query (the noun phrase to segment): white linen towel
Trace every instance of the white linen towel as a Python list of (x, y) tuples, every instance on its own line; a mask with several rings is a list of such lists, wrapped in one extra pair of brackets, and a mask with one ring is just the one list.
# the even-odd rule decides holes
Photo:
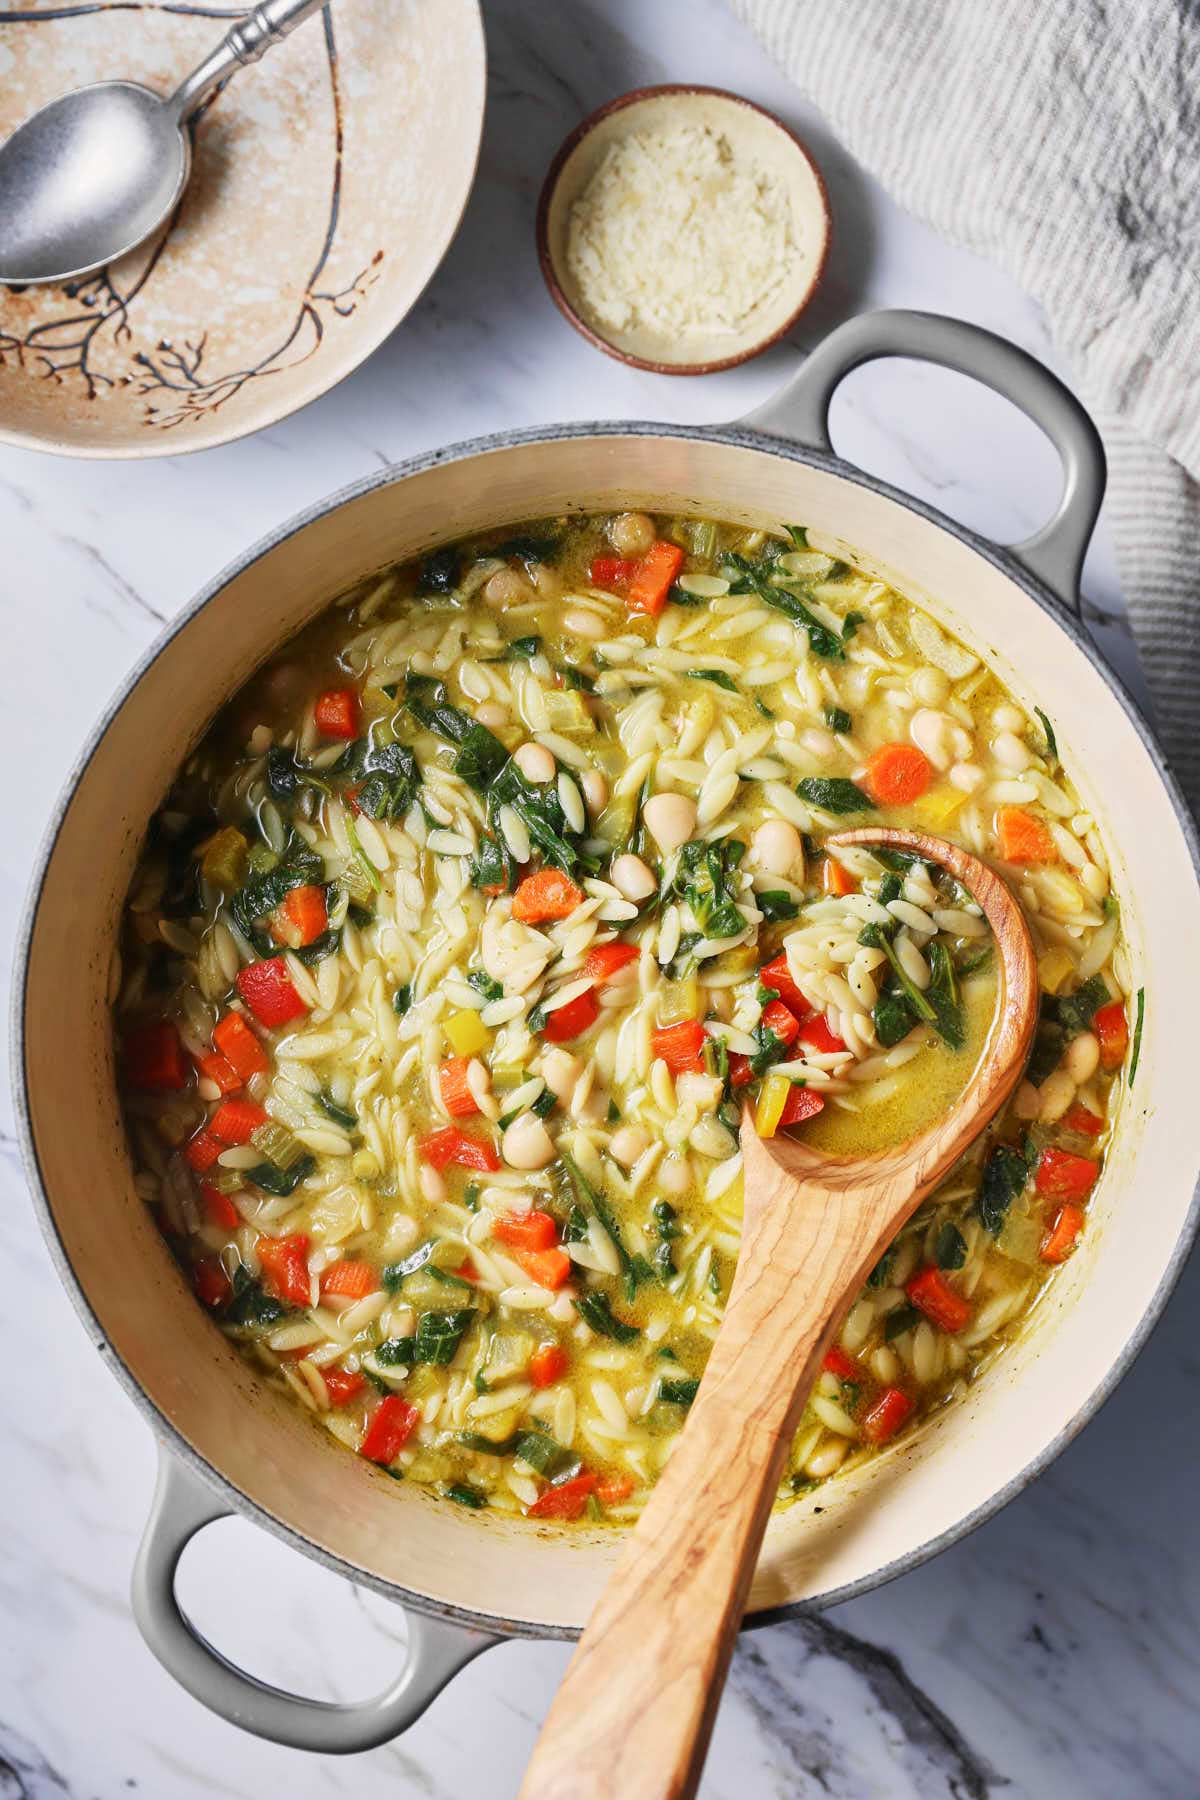
[(1168, 758), (1194, 807), (1200, 806), (1200, 4), (1195, 0), (731, 0), (777, 61), (828, 118), (842, 141), (905, 207), (957, 242), (1002, 265), (1043, 305), (1053, 340), (1102, 433), (1110, 462), (1108, 512), (1126, 602)]

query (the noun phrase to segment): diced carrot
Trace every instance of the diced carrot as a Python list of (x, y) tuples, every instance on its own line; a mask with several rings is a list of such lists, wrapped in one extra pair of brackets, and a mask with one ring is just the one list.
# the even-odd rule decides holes
[(265, 1110), (254, 1102), (244, 1099), (226, 1099), (218, 1107), (209, 1122), (209, 1130), (227, 1146), (242, 1145), (249, 1142), (253, 1131), (267, 1122), (268, 1116)]
[(829, 1027), (823, 1014), (819, 1014), (802, 1023), (798, 1035), (799, 1041), (817, 1054), (834, 1054), (846, 1050), (846, 1045)]
[(873, 753), (866, 766), (865, 785), (879, 805), (907, 806), (913, 803), (927, 791), (932, 781), (932, 769), (927, 757), (914, 745), (902, 742), (887, 743)]
[(540, 1389), (553, 1385), (567, 1372), (570, 1360), (567, 1352), (556, 1343), (547, 1342), (538, 1346), (530, 1359), (529, 1368), (530, 1378), (534, 1386)]
[(604, 587), (620, 587), (632, 580), (638, 568), (638, 559), (628, 559), (611, 556), (598, 556), (590, 563), (589, 578), (593, 585)]
[(913, 1410), (913, 1401), (902, 1390), (893, 1387), (885, 1390), (862, 1417), (861, 1424), (861, 1434), (865, 1441), (878, 1445), (888, 1441), (899, 1430)]
[(259, 1040), (239, 1012), (231, 1011), (213, 1029), (213, 1044), (244, 1081), (259, 1073), (266, 1073), (270, 1067), (268, 1055)]
[(197, 1065), (201, 1076), (216, 1086), (222, 1095), (236, 1092), (242, 1085), (242, 1078), (233, 1066), (220, 1052), (214, 1051), (199, 1059)]
[(335, 1295), (357, 1300), (379, 1290), (381, 1283), (375, 1268), (369, 1263), (360, 1259), (342, 1259), (326, 1268), (319, 1277), (319, 1290), (322, 1295)]
[(1021, 865), (1041, 865), (1058, 861), (1058, 850), (1048, 826), (1021, 807), (1007, 806), (997, 810), (995, 824), (1001, 858), (1008, 862)]
[(174, 1025), (164, 1021), (148, 1025), (130, 1034), (123, 1043), (122, 1056), (125, 1078), (132, 1087), (146, 1091), (175, 1091), (185, 1087), (189, 1079), (189, 1072), (179, 1035)]
[(924, 1313), (940, 1329), (951, 1334), (961, 1331), (970, 1319), (972, 1311), (970, 1303), (951, 1286), (936, 1266), (928, 1264), (909, 1280), (905, 1290), (911, 1303)]
[(824, 1108), (825, 1103), (822, 1097), (815, 1089), (797, 1084), (793, 1084), (778, 1122), (778, 1130), (800, 1124), (820, 1113)]
[(451, 1272), (463, 1280), (473, 1284), (478, 1282), (480, 1278), (479, 1271), (471, 1258), (468, 1256)]
[(311, 1287), (308, 1263), (309, 1236), (304, 1233), (295, 1233), (274, 1239), (261, 1234), (257, 1239), (255, 1248), (267, 1283), (280, 1298), (298, 1306), (309, 1306), (311, 1298)]
[(408, 1440), (420, 1419), (419, 1409), (393, 1394), (384, 1398), (372, 1415), (359, 1448), (359, 1454), (366, 1459), (385, 1466), (392, 1462)]
[(842, 1381), (852, 1381), (859, 1375), (858, 1364), (838, 1345), (834, 1343), (826, 1352), (823, 1361), (823, 1369), (832, 1374)]
[(672, 1075), (690, 1072), (704, 1073), (703, 1051), (707, 1036), (701, 1021), (686, 1019), (673, 1024), (654, 1029), (651, 1038), (652, 1055), (664, 1061)]
[(338, 1368), (324, 1367), (321, 1372), (332, 1408), (342, 1406), (362, 1392), (366, 1386), (366, 1379), (361, 1373)]
[(1039, 1255), (1042, 1261), (1050, 1263), (1062, 1262), (1071, 1253), (1084, 1222), (1085, 1214), (1080, 1206), (1067, 1201), (1057, 1212), (1050, 1228), (1041, 1245)]
[(571, 1261), (566, 1252), (558, 1248), (539, 1250), (513, 1250), (515, 1259), (538, 1286), (554, 1290), (562, 1286), (570, 1275)]
[(1065, 1129), (1082, 1136), (1093, 1137), (1100, 1135), (1105, 1127), (1105, 1120), (1077, 1101), (1067, 1112), (1062, 1122)]
[(1095, 1160), (1079, 1156), (1073, 1153), (1052, 1147), (1044, 1151), (1039, 1161), (1035, 1176), (1035, 1185), (1038, 1192), (1045, 1196), (1063, 1200), (1080, 1201), (1089, 1194), (1097, 1179), (1100, 1164)]
[(452, 1117), (467, 1117), (478, 1113), (480, 1109), (470, 1086), (467, 1073), (470, 1059), (464, 1056), (455, 1056), (441, 1064), (438, 1072), (439, 1088), (443, 1104)]
[(200, 1191), (206, 1214), (210, 1223), (222, 1229), (229, 1231), (235, 1230), (241, 1223), (241, 1217), (229, 1195), (206, 1183), (200, 1183)]
[(800, 1029), (800, 1023), (793, 1012), (780, 1000), (772, 1000), (764, 1007), (761, 1017), (761, 1024), (768, 1031), (783, 1045), (790, 1045), (798, 1036)]
[(741, 1053), (731, 1052), (729, 1056), (729, 1077), (731, 1086), (735, 1091), (752, 1083), (754, 1077), (749, 1058)]
[(597, 1498), (604, 1505), (618, 1504), (629, 1497), (634, 1491), (636, 1484), (633, 1478), (627, 1475), (600, 1478), (594, 1491)]
[(524, 877), (514, 892), (512, 904), (513, 917), (522, 922), (533, 924), (566, 918), (584, 901), (584, 893), (560, 869), (545, 867), (535, 873)]
[(219, 1256), (208, 1256), (200, 1259), (192, 1268), (192, 1277), (195, 1291), (204, 1305), (214, 1309), (224, 1306), (231, 1296), (232, 1290), (230, 1279)]
[(792, 977), (785, 954), (781, 952), (770, 962), (762, 966), (759, 971), (759, 980), (764, 987), (773, 989), (798, 1019), (803, 1020), (811, 1016), (813, 1009)]
[(558, 1228), (555, 1220), (550, 1214), (535, 1209), (525, 1213), (505, 1213), (496, 1218), (491, 1231), (497, 1241), (513, 1248), (528, 1250), (541, 1250), (554, 1246), (557, 1240)]
[(1128, 1028), (1124, 1004), (1119, 1001), (1113, 1001), (1096, 1011), (1092, 1023), (1092, 1028), (1099, 1041), (1101, 1066), (1109, 1072), (1118, 1068), (1124, 1060), (1128, 1044)]
[(314, 707), (314, 718), (317, 728), (324, 736), (338, 739), (351, 740), (357, 736), (359, 720), (359, 705), (357, 696), (352, 689), (341, 688), (324, 691), (318, 698)]
[(183, 1153), (186, 1160), (195, 1172), (202, 1173), (212, 1166), (228, 1146), (224, 1141), (217, 1137), (206, 1127), (202, 1127), (185, 1145)]
[(571, 1479), (546, 1489), (527, 1509), (527, 1517), (576, 1520), (584, 1510), (589, 1495), (597, 1488), (597, 1477), (594, 1472), (584, 1471)]
[(680, 547), (659, 539), (639, 562), (628, 586), (626, 600), (631, 610), (641, 611), (656, 617), (666, 605), (670, 589), (683, 563), (684, 553)]
[(611, 941), (597, 947), (590, 952), (580, 971), (580, 979), (589, 979), (597, 986), (602, 986), (619, 972), (638, 959), (640, 952), (636, 946), (617, 941)]
[(541, 1035), (550, 1042), (559, 1043), (570, 1041), (590, 1029), (599, 1015), (599, 1005), (594, 989), (589, 988), (572, 1000), (550, 1012), (541, 1028)]
[(822, 890), (826, 895), (839, 898), (857, 891), (857, 882), (837, 859), (827, 853), (821, 863)]
[(434, 1168), (441, 1170), (452, 1164), (479, 1171), (492, 1173), (500, 1170), (500, 1161), (491, 1144), (451, 1126), (446, 1126), (418, 1142), (418, 1154)]
[(240, 970), (236, 978), (236, 984), (243, 998), (261, 1024), (272, 1029), (308, 1012), (309, 1008), (294, 986), (284, 958), (276, 956), (252, 964)]
[(276, 941), (293, 949), (304, 947), (321, 937), (328, 928), (328, 918), (325, 888), (312, 884), (304, 884), (290, 890), (271, 917), (269, 930)]

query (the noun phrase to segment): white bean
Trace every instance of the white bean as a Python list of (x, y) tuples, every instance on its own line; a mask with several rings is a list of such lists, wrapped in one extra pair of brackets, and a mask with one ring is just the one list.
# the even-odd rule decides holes
[(784, 877), (797, 871), (799, 881), (803, 879), (804, 855), (802, 837), (793, 824), (779, 819), (771, 819), (760, 824), (753, 836), (752, 844), (754, 856), (759, 866), (768, 874)]
[(1027, 769), (1032, 760), (1031, 754), (1024, 742), (1011, 731), (1001, 731), (992, 742), (993, 757), (1002, 767), (1020, 773)]
[(607, 803), (609, 795), (609, 784), (601, 771), (589, 769), (581, 774), (580, 784), (587, 807), (593, 815), (599, 814)]
[(653, 520), (648, 514), (641, 512), (625, 512), (615, 516), (608, 525), (608, 537), (613, 547), (621, 557), (633, 557), (645, 555), (655, 542), (655, 529)]
[(911, 679), (910, 689), (914, 697), (919, 704), (926, 707), (941, 707), (949, 696), (950, 686), (948, 678), (941, 670), (929, 667), (918, 669)]
[(490, 729), (500, 728), (508, 724), (508, 714), (504, 707), (495, 701), (485, 701), (476, 708), (475, 716), (479, 723)]
[(1097, 1037), (1092, 1032), (1084, 1032), (1077, 1036), (1069, 1046), (1064, 1059), (1064, 1068), (1078, 1087), (1095, 1075), (1100, 1059), (1100, 1046)]
[(531, 591), (527, 583), (515, 572), (506, 568), (498, 571), (490, 577), (484, 588), (485, 599), (491, 604), (501, 606), (518, 604), (529, 597)]
[(697, 821), (697, 804), (684, 795), (669, 792), (654, 795), (646, 802), (643, 812), (645, 823), (664, 854), (669, 854), (689, 840), (695, 830)]
[(613, 860), (610, 870), (611, 883), (625, 899), (632, 902), (640, 902), (654, 893), (657, 887), (655, 876), (643, 859), (631, 853), (624, 853)]
[(555, 1159), (555, 1146), (540, 1118), (530, 1112), (522, 1115), (505, 1130), (502, 1140), (502, 1151), (505, 1161), (513, 1168), (532, 1170), (544, 1168)]
[(650, 1134), (642, 1127), (637, 1125), (630, 1125), (621, 1128), (613, 1134), (608, 1147), (610, 1156), (626, 1169), (632, 1168), (650, 1145)]
[(562, 623), (565, 630), (579, 637), (596, 641), (606, 636), (609, 628), (605, 622), (595, 614), (581, 608), (571, 610), (563, 615)]
[(663, 1161), (658, 1172), (658, 1184), (664, 1192), (677, 1196), (687, 1193), (693, 1182), (693, 1173), (688, 1158), (681, 1156), (670, 1156)]
[(567, 1103), (583, 1071), (583, 1062), (569, 1052), (559, 1048), (546, 1050), (541, 1060), (540, 1071), (546, 1086), (563, 1104)]
[(529, 782), (536, 785), (545, 785), (554, 779), (556, 772), (556, 763), (553, 754), (542, 745), (530, 741), (520, 745), (513, 754), (513, 759), (522, 773)]
[(1045, 1079), (1039, 1091), (1039, 1122), (1053, 1124), (1063, 1117), (1074, 1100), (1076, 1084), (1066, 1069), (1058, 1069)]

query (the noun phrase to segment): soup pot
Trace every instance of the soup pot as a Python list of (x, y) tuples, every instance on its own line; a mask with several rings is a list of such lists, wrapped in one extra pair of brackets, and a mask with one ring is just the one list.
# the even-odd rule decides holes
[[(1166, 997), (1200, 992), (1200, 896), (1195, 829), (1148, 727), (1089, 642), (1080, 622), (1077, 580), (1103, 492), (1104, 458), (1094, 426), (1067, 390), (1031, 357), (972, 325), (925, 315), (884, 311), (834, 331), (777, 398), (731, 428), (584, 423), (495, 435), (416, 458), (347, 489), (256, 544), (198, 596), (133, 673), (86, 748), (47, 833), (19, 955), (15, 1018), (21, 1128), (30, 1181), (53, 1257), (91, 1336), (160, 1439), (162, 1472), (134, 1579), (134, 1609), (150, 1647), (187, 1689), (226, 1718), (279, 1741), (326, 1752), (366, 1749), (405, 1728), (461, 1664), (500, 1637), (576, 1636), (610, 1572), (620, 1537), (599, 1528), (553, 1534), (512, 1519), (466, 1512), (346, 1454), (291, 1400), (264, 1384), (196, 1303), (134, 1187), (116, 1095), (108, 1011), (119, 914), (146, 824), (177, 768), (232, 690), (336, 594), (384, 565), (428, 551), (435, 543), (533, 516), (635, 507), (771, 526), (796, 519), (829, 535), (983, 653), (1026, 706), (1046, 709), (1085, 804), (1102, 823), (1138, 986), (1148, 998), (1136, 1080), (1128, 1079), (1087, 1235), (996, 1367), (916, 1435), (772, 1519), (749, 1600), (748, 1625), (852, 1596), (917, 1565), (991, 1515), (1052, 1461), (1113, 1389), (1161, 1310), (1196, 1228), (1200, 1127), (1184, 1013)], [(1031, 540), (1006, 551), (832, 455), (825, 422), (833, 388), (855, 366), (886, 355), (912, 356), (972, 374), (1019, 405), (1054, 441), (1066, 470), (1063, 494), (1051, 522)], [(346, 1577), (398, 1600), (409, 1612), (409, 1662), (387, 1693), (356, 1705), (328, 1706), (269, 1688), (236, 1669), (196, 1633), (174, 1599), (173, 1575), (184, 1544), (209, 1521), (237, 1511)]]

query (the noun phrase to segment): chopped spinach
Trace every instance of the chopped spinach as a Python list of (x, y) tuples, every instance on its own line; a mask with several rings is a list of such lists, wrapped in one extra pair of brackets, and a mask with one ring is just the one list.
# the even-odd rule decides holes
[(728, 692), (736, 695), (740, 692), (735, 681), (727, 672), (711, 669), (693, 669), (685, 672), (692, 678), (704, 680)]
[(468, 1483), (457, 1482), (448, 1485), (445, 1491), (446, 1497), (460, 1505), (476, 1510), (488, 1507), (488, 1498), (485, 1494)]
[(700, 1385), (700, 1378), (684, 1378), (660, 1381), (658, 1397), (661, 1401), (688, 1407), (693, 1403)]
[(308, 944), (296, 947), (291, 952), (304, 966), (313, 966), (339, 950), (342, 934), (340, 930), (328, 930)]
[(430, 1237), (404, 1259), (385, 1266), (382, 1272), (383, 1285), (388, 1292), (398, 1291), (406, 1277), (416, 1272), (427, 1264), (435, 1249), (437, 1240)]
[(889, 1247), (878, 1260), (867, 1279), (867, 1286), (878, 1289), (887, 1285), (890, 1278), (891, 1271), (895, 1258), (895, 1247)]
[(926, 954), (931, 970), (931, 978), (926, 994), (935, 1014), (935, 1028), (944, 1041), (955, 1050), (962, 1049), (966, 1036), (960, 996), (954, 964), (949, 950), (943, 941), (934, 938), (927, 947)]
[(479, 851), (471, 866), (471, 884), (487, 892), (508, 892), (515, 888), (517, 877), (517, 863), (502, 838), (485, 833), (481, 836)]
[(287, 1197), (315, 1168), (315, 1158), (310, 1155), (303, 1155), (285, 1169), (266, 1161), (246, 1171), (246, 1179), (265, 1191), (277, 1197)]
[(450, 1311), (433, 1310), (422, 1313), (418, 1322), (415, 1344), (415, 1361), (435, 1365), (448, 1364), (453, 1358), (466, 1331), (475, 1317), (475, 1308), (463, 1308)]
[(394, 1012), (399, 1016), (403, 1016), (410, 1009), (412, 1002), (412, 990), (410, 984), (402, 984), (396, 988), (393, 995), (392, 1004)]
[(541, 647), (541, 638), (535, 635), (531, 635), (509, 641), (507, 649), (508, 660), (528, 660), (539, 654)]
[(836, 734), (846, 734), (852, 730), (853, 722), (851, 714), (841, 707), (831, 706), (825, 710), (825, 724), (830, 731)]
[(672, 1242), (681, 1235), (681, 1229), (677, 1222), (677, 1211), (669, 1201), (660, 1198), (651, 1209), (656, 1234), (659, 1240), (652, 1257), (655, 1271), (664, 1283), (678, 1272), (672, 1252)]
[(416, 1336), (410, 1336), (391, 1338), (380, 1343), (373, 1353), (375, 1361), (385, 1367), (403, 1367), (412, 1366), (416, 1360)]
[(1049, 759), (1053, 761), (1058, 761), (1058, 749), (1055, 731), (1049, 718), (1042, 709), (1035, 707), (1034, 710), (1042, 726), (1046, 743), (1046, 748)]
[(577, 1311), (593, 1331), (621, 1343), (631, 1342), (640, 1335), (640, 1328), (615, 1316), (607, 1296), (600, 1290), (590, 1290), (574, 1302)]
[(470, 970), (466, 978), (467, 984), (482, 996), (489, 1003), (503, 998), (503, 984), (481, 969)]
[(826, 812), (839, 815), (872, 810), (875, 802), (850, 779), (835, 777), (805, 777), (798, 784), (797, 791), (808, 803)]
[(731, 552), (726, 557), (726, 573), (731, 577), (731, 592), (736, 594), (753, 593), (765, 604), (784, 613), (795, 625), (807, 630), (811, 652), (828, 660), (844, 660), (842, 638), (820, 620), (812, 609), (796, 593), (772, 580), (783, 547), (773, 542), (756, 562)]
[(460, 566), (460, 553), (454, 546), (444, 546), (429, 554), (420, 564), (417, 586), (420, 594), (445, 594), (454, 590), (458, 582)]
[(244, 1327), (273, 1325), (288, 1315), (291, 1309), (266, 1291), (240, 1262), (232, 1277), (232, 1298), (224, 1314), (225, 1322)]
[(919, 1323), (921, 1316), (917, 1308), (910, 1304), (905, 1303), (890, 1310), (886, 1315), (884, 1321), (884, 1333), (885, 1341), (890, 1342)]
[(1051, 1000), (1046, 1007), (1047, 1014), (1071, 1037), (1089, 1029), (1096, 1012), (1108, 1002), (1111, 996), (1101, 975), (1094, 975), (1082, 984), (1074, 993)]
[(964, 1266), (967, 1252), (965, 1240), (960, 1230), (952, 1222), (948, 1221), (942, 1225), (936, 1240), (935, 1257), (938, 1267), (943, 1270), (958, 1270)]
[(326, 877), (323, 859), (294, 829), (289, 834), (282, 851), (269, 868), (253, 874), (232, 898), (230, 908), (236, 927), (258, 948), (268, 947), (265, 935), (258, 931), (258, 922), (278, 907), (289, 892), (299, 886), (324, 884)]
[(547, 562), (554, 558), (562, 540), (558, 535), (535, 536), (531, 534), (517, 534), (486, 551), (487, 556), (504, 559), (513, 558), (527, 562)]
[(429, 730), (458, 747), (452, 765), (455, 772), (479, 793), (486, 792), (508, 759), (508, 753), (501, 741), (488, 730), (448, 702), (444, 684), (431, 678), (409, 674), (407, 678), (405, 704), (419, 722)]
[(1144, 1024), (1145, 1008), (1145, 988), (1138, 988), (1136, 999), (1136, 1015), (1132, 1046), (1132, 1054), (1130, 1064), (1129, 1084), (1131, 1088), (1137, 1073), (1140, 1056)]
[(690, 842), (681, 847), (670, 890), (687, 902), (702, 932), (711, 940), (740, 935), (746, 929), (747, 920), (735, 902), (733, 879), (747, 848), (739, 839), (727, 838), (716, 842)]
[(538, 1428), (525, 1428), (513, 1432), (503, 1440), (493, 1440), (480, 1433), (464, 1432), (459, 1434), (458, 1441), (466, 1448), (475, 1452), (500, 1457), (517, 1456), (546, 1479), (555, 1479), (578, 1467), (579, 1459), (573, 1452), (559, 1444), (550, 1434)]
[(327, 1116), (347, 1130), (357, 1130), (359, 1121), (356, 1112), (338, 1105), (327, 1093), (323, 1092), (317, 1096), (317, 1103)]
[(991, 1151), (984, 1165), (977, 1201), (979, 1215), (986, 1229), (995, 1237), (999, 1234), (1008, 1210), (1024, 1189), (1028, 1175), (1027, 1163), (1020, 1153), (1008, 1146), (1000, 1145)]
[(883, 1049), (890, 1049), (903, 1040), (919, 1023), (918, 1016), (910, 1004), (904, 991), (893, 975), (889, 975), (888, 981), (880, 993), (872, 1012), (878, 1042)]
[(574, 833), (569, 826), (558, 794), (557, 783), (535, 784), (528, 781), (517, 764), (506, 756), (504, 765), (490, 783), (488, 797), (489, 821), (494, 825), (501, 806), (509, 805), (526, 826), (531, 842), (545, 860), (572, 878), (582, 869), (593, 874), (599, 867), (599, 860), (582, 851), (580, 834)]
[(784, 890), (768, 890), (755, 895), (755, 903), (762, 914), (765, 922), (770, 923), (791, 920), (799, 915), (799, 904)]
[(793, 547), (800, 550), (809, 548), (807, 528), (799, 525), (786, 525), (784, 528), (792, 541)]

